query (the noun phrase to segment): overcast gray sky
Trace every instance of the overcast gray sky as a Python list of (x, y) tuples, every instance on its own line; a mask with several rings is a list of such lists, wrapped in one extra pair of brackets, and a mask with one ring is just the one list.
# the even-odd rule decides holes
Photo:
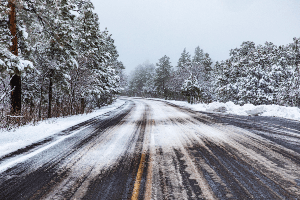
[(229, 50), (240, 46), (243, 41), (253, 41), (257, 44), (263, 44), (267, 41), (272, 42), (277, 45), (287, 44), (292, 42), (293, 37), (300, 37), (300, 0), (92, 0), (95, 7), (95, 12), (99, 15), (101, 31), (107, 27), (113, 38), (120, 56), (119, 60), (123, 62), (126, 68), (126, 72), (130, 72), (133, 68), (147, 60), (154, 64), (158, 62), (158, 59), (165, 55), (169, 56), (173, 66), (175, 66), (184, 48), (193, 55), (195, 47), (199, 45), (205, 52), (209, 53), (211, 57), (214, 61), (227, 59), (229, 56)]

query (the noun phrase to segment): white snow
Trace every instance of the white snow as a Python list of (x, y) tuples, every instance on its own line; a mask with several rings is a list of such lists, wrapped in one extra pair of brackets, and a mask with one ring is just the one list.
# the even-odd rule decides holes
[(21, 59), (18, 66), (17, 66), (20, 71), (23, 71), (25, 68), (29, 68), (33, 69), (34, 67), (32, 62), (27, 60), (23, 60)]
[(20, 31), (21, 30), (24, 37), (26, 40), (28, 38), (28, 34), (25, 27), (19, 27)]
[(243, 115), (247, 116), (248, 115), (271, 116), (276, 117), (280, 117), (295, 120), (299, 120), (300, 122), (300, 109), (296, 107), (290, 107), (275, 105), (260, 105), (256, 106), (252, 104), (246, 104), (242, 106), (238, 105), (236, 105), (232, 102), (223, 103), (219, 102), (214, 102), (207, 104), (201, 104), (203, 103), (195, 104), (190, 104), (186, 102), (182, 101), (168, 100), (166, 101), (180, 106), (182, 106), (187, 107), (193, 110), (197, 111), (216, 112), (220, 112), (228, 114)]
[(76, 16), (77, 17), (81, 15), (76, 11), (72, 10), (71, 10), (70, 11), (71, 14)]
[(112, 105), (106, 106), (94, 111), (94, 112), (87, 114), (83, 114), (62, 118), (53, 118), (45, 120), (40, 122), (36, 125), (29, 124), (12, 131), (6, 131), (0, 132), (0, 157), (1, 157), (14, 151), (27, 146), (31, 144), (44, 139), (65, 129), (82, 122), (97, 116), (113, 110), (124, 104), (126, 102), (123, 100), (117, 99)]
[(18, 163), (22, 162), (28, 159), (49, 148), (57, 144), (63, 140), (72, 136), (78, 133), (78, 132), (82, 130), (80, 129), (71, 134), (60, 138), (56, 141), (49, 144), (41, 148), (26, 155), (21, 157), (8, 162), (0, 166), (0, 173), (4, 171)]

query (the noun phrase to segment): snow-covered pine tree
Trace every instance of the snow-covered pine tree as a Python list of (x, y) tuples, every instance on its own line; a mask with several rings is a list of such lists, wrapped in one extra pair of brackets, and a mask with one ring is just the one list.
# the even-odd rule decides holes
[(262, 45), (255, 46), (254, 42), (243, 42), (240, 48), (238, 48), (231, 50), (229, 59), (216, 65), (216, 69), (218, 72), (217, 80), (216, 84), (219, 100), (224, 101), (232, 101), (239, 104), (251, 103), (256, 105), (276, 103), (280, 99), (279, 91), (286, 79), (289, 75), (290, 71), (285, 60), (285, 53), (272, 43), (266, 42), (264, 46)]
[(190, 72), (191, 74), (192, 72), (193, 76), (196, 76), (197, 80), (201, 82), (202, 81), (201, 78), (203, 77), (204, 69), (203, 63), (204, 59), (204, 54), (203, 49), (201, 49), (198, 45), (195, 49), (195, 53), (192, 60), (191, 64), (191, 68), (188, 74), (187, 74), (188, 76)]
[(181, 71), (180, 69), (174, 70), (173, 67), (170, 73), (170, 77), (168, 81), (166, 82), (166, 86), (168, 89), (169, 94), (171, 98), (181, 100), (185, 100), (185, 98), (183, 98), (183, 96), (181, 92), (182, 83), (184, 82), (184, 77), (182, 73), (182, 69)]
[[(11, 62), (15, 56), (14, 55), (10, 50), (12, 35), (9, 29), (8, 23), (9, 21), (9, 17), (10, 9), (8, 6), (8, 1), (1, 0), (0, 7), (0, 73), (2, 79), (5, 74), (6, 77), (6, 73), (3, 72), (9, 72), (13, 74), (14, 69)], [(13, 65), (17, 65), (16, 63)]]
[(156, 69), (155, 85), (157, 89), (157, 92), (167, 98), (167, 91), (168, 93), (166, 86), (167, 81), (169, 80), (172, 67), (171, 65), (170, 58), (166, 55), (161, 58), (160, 58), (158, 63), (156, 63), (157, 68)]
[(191, 54), (190, 56), (189, 52), (186, 51), (186, 48), (184, 48), (183, 52), (182, 52), (177, 64), (177, 67), (180, 68), (186, 68), (188, 64), (189, 66), (191, 63)]
[(200, 96), (201, 99), (201, 93), (202, 95), (201, 88), (199, 85), (196, 77), (191, 75), (188, 79), (185, 80), (182, 86), (181, 91), (182, 89), (182, 94), (188, 98), (188, 102), (192, 104), (196, 102)]
[[(218, 101), (232, 101), (236, 103), (244, 104), (240, 100), (247, 94), (249, 99), (252, 99), (253, 94), (247, 93), (248, 89), (244, 84), (249, 82), (250, 80), (246, 78), (249, 73), (250, 66), (249, 65), (249, 57), (251, 53), (255, 50), (255, 44), (249, 41), (247, 42), (243, 42), (240, 48), (237, 48), (230, 50), (230, 58), (225, 61), (221, 61), (218, 67), (222, 73), (218, 76), (218, 80), (216, 82), (216, 91)], [(251, 88), (253, 85), (247, 85)]]
[[(28, 112), (28, 106), (31, 114), (33, 112), (41, 118), (55, 116), (66, 115), (78, 113), (79, 107), (82, 108), (85, 101), (82, 97), (87, 97), (87, 102), (91, 101), (89, 91), (96, 91), (106, 102), (111, 100), (113, 95), (120, 91), (119, 83), (120, 79), (119, 75), (124, 67), (117, 59), (118, 55), (113, 40), (106, 30), (102, 33), (99, 29), (98, 17), (93, 11), (93, 4), (88, 0), (59, 0), (49, 1), (45, 0), (31, 1), (13, 1), (15, 4), (16, 21), (16, 34), (18, 41), (17, 56), (12, 53), (11, 48), (12, 44), (11, 39), (13, 38), (8, 25), (10, 10), (7, 1), (1, 1), (0, 8), (0, 38), (1, 36), (0, 44), (0, 67), (1, 75), (5, 80), (19, 71), (22, 78), (22, 104)], [(91, 106), (95, 105), (87, 103)]]
[(124, 71), (125, 67), (123, 63), (120, 61), (116, 61), (113, 66), (113, 67), (115, 70), (115, 76), (116, 74), (119, 78), (119, 89), (120, 87), (119, 93), (122, 93), (125, 89), (127, 86), (127, 76)]
[(98, 87), (91, 84), (97, 82), (92, 79), (96, 76), (93, 72), (97, 70), (98, 68), (102, 68), (100, 63), (104, 60), (100, 55), (99, 45), (101, 32), (100, 33), (98, 18), (97, 14), (93, 12), (94, 8), (93, 4), (88, 0), (74, 0), (74, 10), (75, 14), (73, 22), (73, 27), (74, 47), (77, 53), (75, 57), (78, 65), (70, 70), (70, 78), (68, 82), (70, 92), (69, 95), (70, 104), (75, 106), (72, 106), (70, 112), (73, 113), (84, 112), (87, 100), (90, 101), (86, 97), (90, 95), (90, 93), (93, 90), (93, 87)]
[(146, 97), (150, 97), (155, 96), (156, 91), (155, 82), (156, 73), (154, 64), (150, 63), (148, 62), (150, 61), (146, 61), (144, 64), (145, 68), (145, 73), (144, 71), (146, 81), (142, 89), (143, 92)]
[(31, 68), (33, 67), (31, 62), (25, 59), (20, 50), (18, 44), (22, 44), (22, 41), (18, 40), (18, 36), (23, 35), (18, 33), (20, 33), (22, 25), (18, 16), (22, 8), (19, 2), (14, 0), (6, 1), (2, 0), (0, 4), (0, 50), (0, 70), (2, 73), (2, 75), (7, 74), (12, 78), (10, 78), (11, 92), (11, 114), (20, 114), (21, 110), (21, 92), (22, 94), (21, 85), (21, 73), (27, 68)]
[[(106, 29), (103, 32), (99, 33), (99, 43), (100, 45), (98, 49), (97, 53), (100, 59), (96, 62), (94, 66), (93, 72), (95, 79), (95, 83), (97, 83), (97, 89), (92, 91), (94, 95), (96, 102), (101, 104), (105, 104), (112, 99), (113, 95), (117, 93), (121, 92), (120, 88), (116, 89), (116, 86), (119, 85), (120, 78), (117, 74), (117, 69), (119, 64), (117, 60), (118, 56), (119, 56), (115, 46), (114, 41), (111, 36)], [(100, 99), (97, 98), (100, 97)]]
[(129, 95), (135, 96), (140, 95), (142, 95), (142, 88), (143, 88), (146, 81), (147, 81), (144, 75), (145, 75), (145, 73), (143, 65), (139, 65), (134, 68), (134, 69), (131, 73), (129, 77), (129, 85), (128, 89)]
[[(70, 12), (77, 6), (72, 2), (68, 0), (59, 0), (57, 8), (57, 20), (54, 21), (56, 28), (54, 31), (54, 36), (51, 40), (49, 52), (51, 55), (48, 54), (52, 61), (52, 63), (48, 65), (49, 71), (49, 79), (48, 102), (48, 118), (52, 117), (53, 83), (56, 82), (67, 83), (70, 78), (70, 71), (71, 71), (78, 67), (78, 63), (76, 59), (77, 54), (75, 46), (77, 39), (74, 33), (74, 15)], [(71, 107), (70, 110), (70, 114), (72, 114), (73, 107), (72, 94), (72, 89), (69, 89), (69, 99)], [(61, 85), (68, 86), (63, 84)]]
[(210, 81), (212, 69), (212, 63), (213, 63), (208, 53), (205, 53), (204, 59), (203, 59), (204, 75), (204, 80), (206, 81)]
[(198, 45), (195, 50), (195, 54), (193, 57), (193, 61), (192, 61), (190, 66), (189, 73), (196, 77), (197, 81), (201, 85), (203, 94), (200, 101), (205, 102), (210, 102), (212, 98), (212, 62), (210, 57), (208, 53), (204, 53), (204, 52)]
[(203, 67), (202, 82), (199, 82), (202, 88), (201, 101), (205, 102), (207, 103), (212, 101), (214, 95), (213, 94), (213, 88), (212, 81), (213, 83), (212, 68), (212, 63), (213, 63), (208, 53), (206, 53), (204, 54), (203, 63)]
[(272, 70), (272, 66), (276, 63), (276, 55), (277, 47), (273, 43), (265, 42), (265, 46), (259, 45), (249, 53), (248, 58), (248, 64), (244, 66), (246, 66), (249, 71), (247, 74), (246, 79), (241, 79), (245, 81), (240, 81), (240, 88), (242, 88), (242, 85), (248, 85), (246, 94), (241, 95), (241, 99), (242, 103), (251, 103), (256, 105), (267, 104), (271, 104), (273, 101), (274, 86), (271, 85), (275, 83), (270, 79), (272, 78), (270, 75)]
[(199, 63), (199, 64), (203, 62), (204, 58), (204, 54), (203, 49), (201, 49), (198, 45), (195, 49), (195, 52), (193, 57), (192, 60), (193, 63)]
[(130, 76), (129, 84), (128, 89), (129, 95), (136, 96), (136, 95), (141, 96), (155, 96), (155, 92), (156, 92), (154, 80), (155, 78), (155, 67), (151, 62), (150, 64), (148, 60), (142, 64), (138, 65), (132, 72)]
[[(26, 55), (34, 64), (36, 70), (26, 74), (24, 77), (24, 81), (29, 81), (24, 88), (25, 90), (24, 94), (26, 94), (23, 99), (27, 101), (29, 96), (40, 97), (39, 106), (40, 113), (41, 111), (41, 104), (45, 90), (44, 86), (48, 81), (48, 116), (51, 116), (52, 87), (54, 82), (56, 83), (61, 82), (56, 86), (66, 87), (66, 79), (69, 77), (67, 72), (69, 63), (74, 63), (73, 59), (68, 57), (68, 55), (72, 54), (70, 46), (73, 45), (69, 33), (73, 30), (66, 31), (68, 25), (70, 30), (71, 25), (67, 19), (70, 14), (67, 10), (71, 7), (68, 2), (59, 1), (59, 0), (47, 2), (43, 0), (34, 2), (28, 1), (24, 1), (22, 6), (20, 8), (20, 16), (23, 28), (27, 36), (26, 39), (30, 53)], [(40, 87), (41, 92), (36, 93), (34, 89), (30, 88), (29, 85), (36, 86), (33, 88)], [(33, 84), (32, 80), (36, 80), (35, 84)], [(37, 80), (36, 77), (40, 77)], [(34, 104), (32, 101), (30, 104)]]
[(191, 55), (186, 50), (186, 48), (185, 47), (178, 61), (176, 69), (170, 75), (173, 77), (167, 83), (168, 86), (171, 90), (172, 96), (182, 96), (181, 91), (182, 83), (185, 82), (183, 81), (189, 77), (191, 69)]
[(216, 100), (223, 102), (227, 102), (227, 101), (231, 100), (232, 96), (229, 94), (227, 94), (231, 92), (228, 87), (232, 77), (230, 76), (231, 74), (231, 68), (232, 66), (229, 60), (224, 61), (219, 62), (221, 63), (216, 63), (215, 69), (216, 69), (215, 73), (218, 73), (214, 76), (216, 77), (214, 84), (214, 89), (216, 97)]
[(283, 80), (280, 85), (278, 94), (277, 95), (277, 99), (280, 105), (300, 106), (300, 51), (300, 38), (293, 38), (293, 43), (291, 43), (285, 46), (280, 46), (280, 66), (285, 66), (284, 68), (285, 70), (280, 72), (283, 74)]

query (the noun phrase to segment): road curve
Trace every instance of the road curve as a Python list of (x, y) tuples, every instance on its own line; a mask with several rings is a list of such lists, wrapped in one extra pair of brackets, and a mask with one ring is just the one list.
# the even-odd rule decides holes
[(197, 112), (162, 101), (137, 98), (126, 98), (126, 103), (122, 106), (115, 110), (82, 123), (37, 143), (0, 158), (0, 199), (114, 199), (255, 199), (300, 199), (300, 123), (296, 121), (269, 117), (254, 117), (230, 115), (214, 113)]

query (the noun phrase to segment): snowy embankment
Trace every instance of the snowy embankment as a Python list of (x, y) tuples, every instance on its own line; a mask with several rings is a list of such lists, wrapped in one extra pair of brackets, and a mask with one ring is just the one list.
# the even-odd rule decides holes
[(97, 116), (106, 113), (115, 109), (119, 107), (125, 103), (125, 101), (118, 99), (111, 105), (105, 106), (91, 113), (87, 114), (83, 114), (61, 118), (53, 118), (45, 120), (40, 122), (36, 125), (26, 125), (15, 130), (0, 132), (0, 157), (10, 153), (21, 148), (23, 148), (33, 143), (37, 142), (57, 133), (63, 130)]
[(214, 102), (209, 104), (190, 104), (186, 102), (182, 101), (167, 100), (167, 103), (168, 102), (181, 106), (187, 107), (191, 109), (196, 111), (215, 112), (219, 112), (229, 114), (233, 114), (238, 115), (267, 116), (280, 117), (295, 120), (299, 120), (300, 122), (300, 109), (296, 107), (288, 107), (276, 105), (260, 105), (256, 106), (252, 104), (246, 104), (242, 106), (236, 105), (232, 102), (222, 103), (218, 102)]

